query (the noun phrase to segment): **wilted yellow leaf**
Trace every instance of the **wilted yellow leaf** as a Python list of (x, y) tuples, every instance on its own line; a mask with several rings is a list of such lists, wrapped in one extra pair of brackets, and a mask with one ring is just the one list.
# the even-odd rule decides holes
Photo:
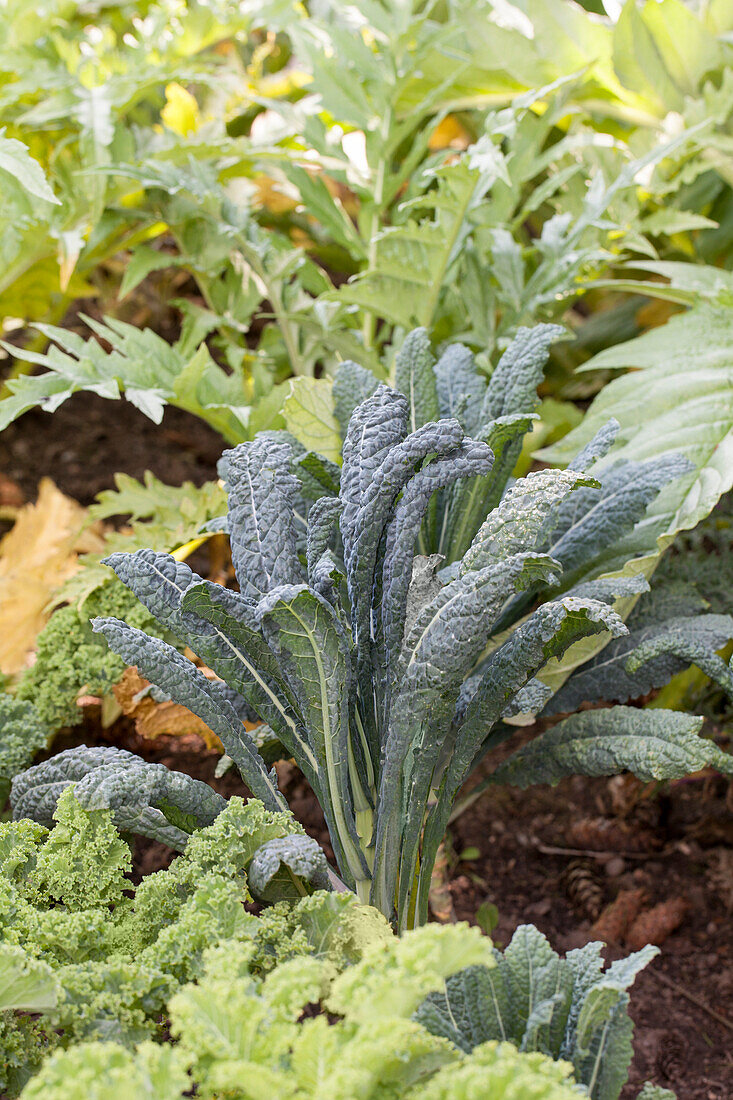
[(81, 552), (99, 552), (104, 548), (99, 526), (82, 531), (87, 510), (59, 491), (50, 479), (46, 478), (40, 482), (38, 500), (19, 509), (14, 527), (0, 542), (0, 672), (14, 674), (29, 666), (37, 635), (48, 619), (47, 607), (53, 594), (78, 568), (77, 554)]
[(198, 105), (194, 96), (181, 85), (175, 82), (170, 82), (165, 89), (166, 103), (161, 112), (161, 120), (167, 128), (180, 136), (185, 136), (196, 131), (199, 124), (199, 114)]
[(465, 150), (471, 142), (471, 135), (455, 116), (449, 114), (434, 129), (429, 139), (428, 146), (431, 151), (437, 151), (448, 148), (460, 150)]
[(253, 181), (255, 189), (255, 202), (257, 206), (263, 208), (276, 215), (286, 213), (296, 208), (297, 200), (295, 196), (287, 194), (283, 189), (284, 184), (273, 179), (265, 174), (260, 174)]

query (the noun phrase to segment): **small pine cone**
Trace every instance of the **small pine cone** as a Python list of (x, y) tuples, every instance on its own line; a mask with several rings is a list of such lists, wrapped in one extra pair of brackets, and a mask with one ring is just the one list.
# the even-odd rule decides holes
[(609, 944), (618, 944), (622, 942), (627, 931), (638, 916), (646, 899), (645, 891), (640, 888), (630, 890), (621, 890), (614, 901), (603, 911), (591, 929), (593, 936), (602, 941)]
[(636, 852), (650, 852), (661, 845), (659, 839), (649, 830), (632, 827), (623, 822), (601, 818), (583, 818), (573, 823), (567, 835), (568, 846), (591, 851)]
[(669, 1031), (662, 1036), (656, 1058), (656, 1068), (663, 1079), (669, 1083), (679, 1084), (683, 1075), (689, 1056), (689, 1052), (682, 1037), (678, 1033)]
[(670, 899), (642, 913), (635, 919), (626, 936), (626, 946), (632, 950), (637, 950), (648, 944), (660, 945), (680, 926), (689, 907), (689, 903), (685, 898), (679, 897)]
[(592, 921), (597, 919), (603, 906), (603, 889), (594, 863), (590, 860), (576, 859), (570, 862), (563, 873), (562, 880), (567, 895), (575, 911), (580, 915)]

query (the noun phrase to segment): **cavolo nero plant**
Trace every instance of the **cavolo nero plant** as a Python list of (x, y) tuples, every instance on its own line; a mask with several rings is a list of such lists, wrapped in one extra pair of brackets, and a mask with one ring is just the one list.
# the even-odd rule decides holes
[[(628, 630), (612, 605), (619, 598), (633, 602), (648, 586), (644, 577), (624, 574), (625, 544), (661, 487), (688, 469), (686, 460), (675, 454), (603, 467), (600, 482), (592, 469), (611, 447), (618, 425), (606, 424), (565, 471), (540, 470), (510, 484), (510, 476), (537, 400), (536, 389), (556, 326), (520, 330), (487, 383), (466, 348), (454, 344), (434, 363), (425, 331), (410, 333), (395, 365), (395, 390), (352, 363), (343, 364), (334, 386), (337, 419), (345, 426), (342, 468), (303, 448), (284, 432), (266, 432), (224, 454), (219, 469), (228, 494), (228, 528), (239, 593), (203, 580), (169, 555), (144, 550), (111, 556), (107, 561), (159, 622), (193, 650), (224, 682), (209, 680), (173, 647), (115, 619), (94, 620), (113, 650), (166, 693), (195, 712), (216, 732), (251, 790), (271, 810), (286, 809), (285, 800), (241, 721), (244, 706), (266, 722), (308, 779), (324, 811), (343, 883), (403, 929), (426, 921), (432, 866), (460, 788), (487, 751), (512, 736), (516, 716), (538, 713), (553, 692), (538, 676), (583, 637), (627, 637)], [(628, 768), (643, 778), (677, 776), (710, 763), (730, 772), (730, 761), (714, 744), (697, 737), (702, 720), (670, 712), (617, 708), (574, 715), (513, 754), (490, 776), (490, 782), (555, 782), (566, 774), (604, 775)], [(629, 673), (634, 659), (645, 685), (658, 686), (695, 653), (711, 653), (733, 635), (730, 616), (691, 615), (659, 644), (636, 648), (625, 657)], [(632, 677), (621, 694), (615, 683), (605, 697), (622, 701), (639, 696)], [(587, 698), (604, 698), (602, 664)]]
[[(560, 959), (537, 929), (522, 925), (502, 953), (476, 927), (430, 925), (397, 938), (377, 909), (359, 904), (354, 894), (318, 889), (326, 857), (289, 814), (268, 812), (258, 800), (223, 799), (204, 783), (112, 748), (79, 748), (63, 752), (15, 779), (12, 798), (15, 820), (0, 825), (0, 1090), (7, 1096), (68, 1098), (128, 1096), (136, 1086), (159, 1097), (242, 1095), (265, 1096), (322, 1097), (326, 1083), (332, 1100), (474, 1096), (558, 1100), (577, 1095), (569, 1073), (597, 1100), (617, 1100), (632, 1055), (628, 987), (658, 950), (650, 946), (602, 971), (601, 944), (590, 944)], [(137, 832), (185, 849), (169, 868), (148, 875), (132, 888), (128, 832)], [(256, 916), (241, 904), (252, 900), (268, 903)]]

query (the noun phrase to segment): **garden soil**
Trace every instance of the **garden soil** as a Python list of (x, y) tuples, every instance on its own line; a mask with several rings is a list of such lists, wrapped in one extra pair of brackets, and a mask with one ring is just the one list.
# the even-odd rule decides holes
[[(502, 789), (481, 795), (454, 820), (442, 863), (444, 878), (436, 883), (435, 908), (442, 919), (472, 920), (496, 907), (493, 941), (504, 947), (519, 923), (534, 922), (561, 953), (595, 938), (593, 924), (600, 910), (602, 925), (617, 938), (606, 950), (609, 961), (627, 954), (636, 934), (656, 937), (661, 954), (637, 979), (631, 996), (635, 1055), (622, 1100), (633, 1100), (645, 1079), (675, 1091), (679, 1100), (731, 1100), (733, 1096), (733, 787), (718, 775), (705, 773), (658, 790), (629, 778), (564, 780), (556, 788)], [(126, 402), (111, 402), (79, 393), (53, 414), (31, 412), (0, 435), (0, 489), (5, 478), (28, 500), (34, 500), (39, 478), (50, 475), (62, 491), (87, 505), (100, 490), (112, 487), (115, 471), (141, 478), (146, 468), (168, 483), (201, 482), (214, 476), (221, 439), (193, 417), (169, 408), (157, 427)], [(96, 706), (88, 706), (81, 726), (55, 743), (55, 751), (74, 743), (112, 743), (210, 782), (225, 795), (246, 793), (233, 772), (214, 780), (217, 755), (194, 736), (143, 741), (126, 718), (103, 731)], [(281, 784), (298, 819), (329, 851), (328, 838), (319, 807), (294, 765), (282, 764)], [(138, 841), (134, 872), (139, 876), (166, 865), (173, 854), (158, 843)], [(640, 910), (637, 927), (631, 918)]]

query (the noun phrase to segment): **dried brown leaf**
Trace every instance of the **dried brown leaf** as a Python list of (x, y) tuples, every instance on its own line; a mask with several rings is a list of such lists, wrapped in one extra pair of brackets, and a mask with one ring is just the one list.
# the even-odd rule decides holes
[(638, 950), (647, 944), (661, 945), (681, 924), (689, 907), (689, 903), (684, 897), (675, 897), (667, 900), (642, 913), (635, 919), (626, 936), (626, 946), (632, 950)]
[(38, 500), (19, 509), (14, 527), (0, 542), (0, 671), (11, 675), (21, 671), (31, 664), (36, 637), (49, 617), (48, 604), (56, 590), (78, 569), (78, 554), (82, 552), (100, 552), (104, 546), (99, 526), (84, 529), (86, 510), (59, 491), (50, 479), (45, 478), (40, 482)]
[(137, 732), (143, 738), (152, 740), (162, 735), (179, 737), (194, 734), (202, 738), (208, 748), (223, 751), (220, 740), (202, 720), (186, 708), (171, 701), (157, 702), (149, 695), (150, 683), (140, 676), (136, 668), (128, 668), (117, 685), (113, 689), (115, 697), (123, 713), (134, 719)]
[(431, 911), (436, 920), (441, 923), (455, 923), (456, 917), (452, 895), (450, 889), (450, 877), (451, 861), (445, 843), (442, 843), (439, 848), (431, 877), (431, 883), (429, 891), (429, 903)]
[(0, 509), (14, 510), (22, 507), (25, 502), (25, 497), (19, 485), (10, 477), (0, 472)]
[(628, 929), (636, 919), (646, 899), (645, 891), (640, 889), (621, 890), (614, 901), (605, 908), (591, 930), (594, 937), (608, 944), (617, 944), (622, 942)]

